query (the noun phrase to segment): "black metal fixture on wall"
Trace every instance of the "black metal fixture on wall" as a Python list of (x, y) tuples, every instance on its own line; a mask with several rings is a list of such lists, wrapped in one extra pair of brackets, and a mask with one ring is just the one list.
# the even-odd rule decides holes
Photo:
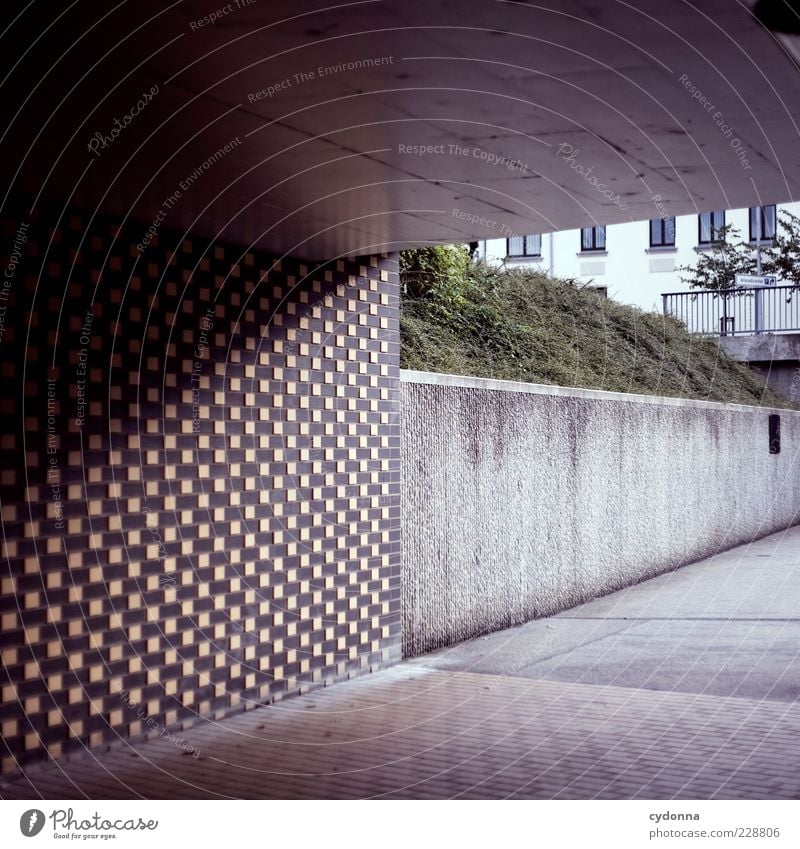
[(780, 415), (776, 414), (770, 414), (768, 427), (769, 431), (769, 454), (779, 454), (781, 449), (780, 419)]

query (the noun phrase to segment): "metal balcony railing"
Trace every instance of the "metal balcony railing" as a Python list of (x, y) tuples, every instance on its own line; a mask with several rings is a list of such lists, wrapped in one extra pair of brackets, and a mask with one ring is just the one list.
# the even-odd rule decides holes
[(702, 290), (662, 294), (664, 314), (673, 316), (682, 322), (691, 333), (723, 336), (730, 335), (795, 332), (800, 331), (800, 286), (766, 286), (762, 287), (738, 287), (725, 290)]

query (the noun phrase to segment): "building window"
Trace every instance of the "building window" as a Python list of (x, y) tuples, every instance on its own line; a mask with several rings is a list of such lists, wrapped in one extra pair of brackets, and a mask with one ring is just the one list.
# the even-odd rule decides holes
[(581, 252), (596, 251), (604, 251), (606, 248), (606, 226), (596, 226), (581, 229)]
[(751, 207), (749, 217), (750, 225), (750, 242), (772, 241), (776, 235), (776, 205), (767, 205), (769, 206)]
[(725, 225), (725, 211), (713, 211), (711, 212), (701, 213), (698, 217), (698, 224), (699, 228), (698, 243), (701, 245), (709, 245), (720, 241), (720, 231)]
[(507, 255), (510, 257), (541, 257), (541, 234), (533, 234), (535, 235), (517, 236), (512, 237), (507, 240)]
[(675, 217), (666, 217), (664, 218), (652, 219), (650, 222), (650, 247), (675, 247)]

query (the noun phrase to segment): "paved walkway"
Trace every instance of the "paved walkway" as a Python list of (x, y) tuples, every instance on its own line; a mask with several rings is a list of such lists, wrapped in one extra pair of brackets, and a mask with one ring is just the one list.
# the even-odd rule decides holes
[(553, 617), (488, 636), (371, 675), (215, 723), (208, 721), (180, 734), (200, 751), (198, 760), (163, 740), (95, 755), (85, 754), (30, 770), (27, 778), (0, 786), (3, 798), (361, 798), (800, 798), (800, 528), (795, 528)]

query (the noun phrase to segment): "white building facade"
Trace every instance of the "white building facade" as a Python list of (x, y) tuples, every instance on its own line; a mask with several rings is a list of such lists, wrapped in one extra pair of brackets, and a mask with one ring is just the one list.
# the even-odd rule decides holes
[(573, 279), (604, 289), (610, 298), (648, 310), (661, 312), (663, 293), (690, 291), (689, 286), (683, 282), (680, 267), (695, 265), (699, 252), (710, 250), (715, 232), (725, 225), (736, 227), (742, 240), (749, 241), (755, 251), (759, 244), (770, 245), (782, 209), (800, 216), (800, 203), (784, 204), (670, 217), (665, 215), (650, 221), (633, 222), (483, 241), (479, 243), (478, 254), (490, 263), (513, 267), (535, 268), (556, 277)]

